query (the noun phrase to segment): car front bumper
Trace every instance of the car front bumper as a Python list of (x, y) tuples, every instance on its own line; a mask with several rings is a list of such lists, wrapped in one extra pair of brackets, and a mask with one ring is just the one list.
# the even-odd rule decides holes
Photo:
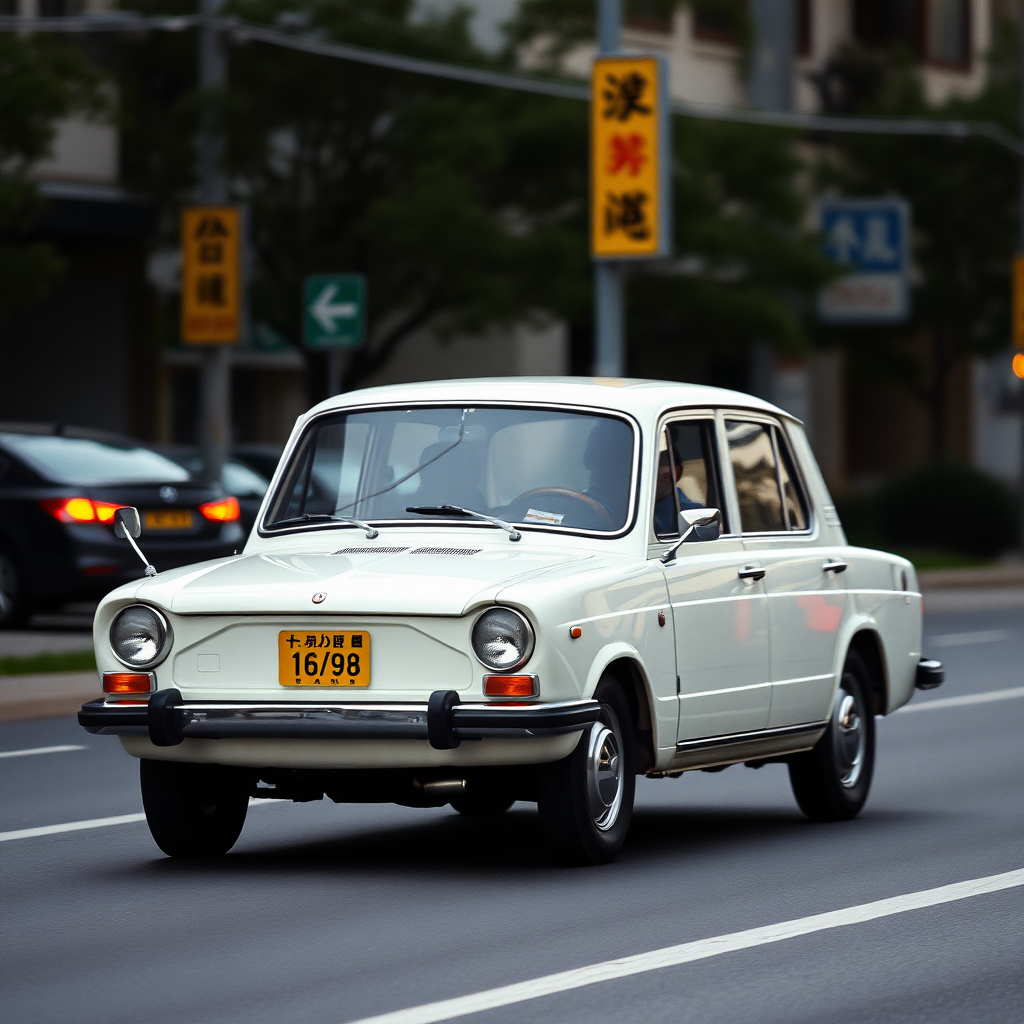
[(177, 689), (157, 691), (147, 704), (119, 704), (96, 700), (82, 705), (78, 721), (89, 733), (111, 735), (146, 735), (155, 746), (173, 746), (185, 739), (282, 738), (334, 739), (403, 739), (428, 740), (435, 749), (455, 748), (465, 739), (551, 737), (581, 731), (600, 718), (600, 703), (586, 699), (547, 704), (516, 705), (462, 704), (454, 691), (435, 691), (426, 703), (265, 703), (185, 701)]

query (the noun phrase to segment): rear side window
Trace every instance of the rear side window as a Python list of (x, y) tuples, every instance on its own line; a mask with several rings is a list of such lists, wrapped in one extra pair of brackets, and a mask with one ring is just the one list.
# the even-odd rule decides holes
[(749, 534), (806, 530), (808, 526), (808, 505), (795, 468), (795, 463), (785, 438), (778, 427), (760, 422), (726, 419), (726, 432), (739, 503), (742, 533)]

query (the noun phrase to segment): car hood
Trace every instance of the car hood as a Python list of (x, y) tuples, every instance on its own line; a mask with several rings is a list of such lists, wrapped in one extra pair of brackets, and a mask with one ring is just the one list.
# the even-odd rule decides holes
[(544, 550), (512, 549), (486, 549), (467, 554), (446, 553), (462, 549), (426, 549), (436, 553), (326, 554), (322, 553), (250, 554), (167, 573), (139, 585), (135, 599), (151, 601), (179, 614), (275, 613), (460, 615), (474, 605), (492, 600), (503, 587), (575, 561), (586, 561), (592, 556)]

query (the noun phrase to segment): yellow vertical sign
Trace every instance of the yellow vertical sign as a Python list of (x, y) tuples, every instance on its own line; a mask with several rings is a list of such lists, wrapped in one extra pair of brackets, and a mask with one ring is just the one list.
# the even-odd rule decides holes
[(593, 65), (591, 107), (591, 233), (593, 258), (601, 259), (647, 258), (666, 254), (669, 248), (667, 216), (667, 99), (663, 73), (657, 57), (613, 56), (597, 58)]
[(1013, 262), (1012, 329), (1013, 343), (1016, 348), (1024, 350), (1024, 255), (1017, 255)]
[(183, 261), (181, 309), (181, 332), (183, 341), (190, 344), (222, 344), (238, 342), (240, 332), (240, 231), (239, 212), (236, 207), (194, 207), (183, 210), (181, 226)]

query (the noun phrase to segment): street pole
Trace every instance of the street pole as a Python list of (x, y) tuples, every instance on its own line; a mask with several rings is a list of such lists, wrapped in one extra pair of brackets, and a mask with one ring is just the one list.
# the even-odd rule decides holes
[[(625, 270), (623, 263), (598, 260), (594, 265), (595, 372), (598, 376), (621, 377), (625, 371), (624, 294)], [(621, 52), (622, 0), (597, 0), (597, 38), (599, 55), (604, 56)]]
[[(196, 144), (198, 200), (201, 205), (220, 206), (226, 203), (227, 190), (223, 172), (224, 139), (218, 113), (209, 95), (223, 89), (227, 80), (227, 58), (224, 39), (220, 29), (205, 22), (199, 28), (198, 85), (206, 100)], [(231, 377), (229, 347), (224, 344), (207, 344), (201, 348), (200, 391), (201, 400), (200, 441), (204, 480), (219, 485), (230, 445), (230, 419)], [(219, 15), (224, 0), (200, 0), (200, 14), (211, 19)]]
[[(1019, 482), (1018, 490), (1020, 511), (1019, 522), (1019, 537), (1020, 549), (1024, 554), (1024, 379), (1019, 386), (1020, 423)], [(1019, 40), (1019, 120), (1022, 136), (1024, 136), (1024, 0), (1018, 5), (1019, 19), (1018, 28)], [(1020, 186), (1019, 235), (1018, 244), (1018, 252), (1024, 257), (1024, 156), (1019, 162)]]

